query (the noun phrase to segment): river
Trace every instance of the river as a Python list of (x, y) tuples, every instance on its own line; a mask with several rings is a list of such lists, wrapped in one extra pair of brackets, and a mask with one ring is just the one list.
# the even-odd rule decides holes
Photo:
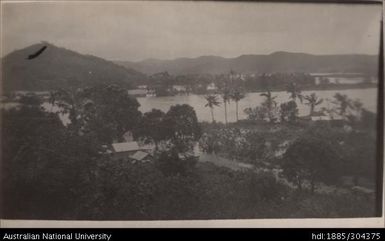
[[(199, 121), (211, 121), (211, 115), (209, 107), (204, 107), (206, 103), (203, 95), (181, 95), (179, 96), (157, 97), (142, 97), (136, 98), (140, 104), (139, 110), (143, 113), (150, 111), (154, 108), (167, 112), (172, 105), (181, 104), (187, 104), (193, 107), (196, 112)], [(332, 100), (334, 95), (337, 93), (346, 94), (350, 99), (359, 100), (363, 103), (363, 107), (372, 112), (376, 112), (377, 104), (377, 88), (368, 88), (364, 89), (331, 90), (302, 91), (302, 95), (308, 95), (314, 92), (320, 98), (324, 98), (324, 102), (316, 107), (316, 111), (323, 107), (332, 107), (328, 100)], [(261, 93), (247, 93), (245, 98), (239, 101), (239, 119), (245, 119), (247, 117), (243, 110), (250, 107), (255, 107), (261, 104), (265, 98), (259, 95)], [(228, 121), (233, 123), (236, 119), (236, 110), (234, 101), (227, 105)], [(276, 101), (278, 105), (289, 100), (289, 93), (283, 91), (278, 92), (272, 92), (272, 96), (277, 96)], [(222, 105), (214, 108), (214, 115), (216, 121), (224, 122), (224, 106)], [(300, 116), (304, 116), (309, 114), (309, 106), (308, 106), (297, 101)], [(49, 103), (45, 102), (42, 106), (48, 111), (58, 111), (57, 107), (52, 108)], [(59, 116), (65, 125), (69, 123), (68, 115), (62, 115)], [(5, 108), (11, 108), (18, 104), (14, 103), (7, 103), (2, 105)]]
[[(206, 103), (203, 95), (182, 95), (180, 96), (156, 97), (141, 97), (137, 98), (140, 104), (139, 110), (143, 113), (149, 111), (154, 108), (167, 112), (172, 105), (181, 104), (187, 104), (193, 107), (195, 110), (199, 121), (211, 121), (211, 115), (209, 107), (204, 107)], [(338, 93), (346, 95), (351, 99), (356, 99), (360, 100), (365, 108), (373, 112), (376, 112), (377, 104), (377, 88), (368, 88), (366, 89), (329, 90), (302, 91), (302, 95), (309, 95), (315, 92), (317, 96), (324, 99), (323, 103), (317, 106), (316, 111), (323, 107), (332, 107), (332, 105), (325, 100), (332, 100), (334, 95)], [(259, 94), (261, 93), (247, 93), (245, 98), (239, 101), (239, 119), (243, 119), (247, 118), (246, 114), (242, 111), (246, 108), (255, 107), (261, 104), (266, 99)], [(236, 109), (234, 101), (227, 105), (228, 121), (233, 123), (236, 119)], [(278, 105), (289, 100), (289, 93), (283, 91), (278, 92), (272, 92), (272, 96), (277, 96), (276, 101)], [(214, 108), (214, 116), (216, 121), (224, 122), (225, 117), (224, 114), (224, 106), (222, 105)], [(304, 116), (309, 114), (309, 106), (308, 106), (297, 101), (300, 116)]]

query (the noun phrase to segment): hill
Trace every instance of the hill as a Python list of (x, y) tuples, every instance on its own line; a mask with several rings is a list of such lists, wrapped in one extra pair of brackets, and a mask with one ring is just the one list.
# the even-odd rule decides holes
[[(125, 68), (114, 63), (95, 56), (85, 55), (44, 42), (18, 50), (13, 51), (2, 59), (2, 86), (4, 91), (27, 90), (42, 91), (68, 87), (75, 88), (105, 83), (114, 83), (128, 88), (145, 77), (142, 73), (129, 68)], [(28, 56), (36, 52), (44, 46), (48, 46), (40, 55), (32, 59), (28, 59)]]
[(196, 58), (180, 58), (172, 60), (168, 60), (150, 59), (139, 62), (121, 61), (115, 61), (120, 65), (137, 70), (146, 74), (153, 74), (159, 72), (167, 71), (171, 74), (218, 74), (227, 73), (231, 70), (241, 73), (269, 73), (280, 72), (284, 73), (291, 72), (319, 73), (323, 72), (356, 73), (362, 73), (377, 74), (378, 57), (374, 55), (360, 55), (356, 54), (348, 55), (314, 55), (302, 53), (276, 52), (269, 55), (244, 55), (234, 58), (226, 58), (215, 56), (203, 56)]

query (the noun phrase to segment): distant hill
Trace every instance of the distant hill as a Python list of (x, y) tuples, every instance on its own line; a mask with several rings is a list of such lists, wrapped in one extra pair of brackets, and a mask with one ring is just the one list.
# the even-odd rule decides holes
[[(51, 90), (61, 88), (88, 86), (103, 83), (113, 83), (128, 87), (133, 86), (139, 81), (146, 77), (141, 73), (129, 68), (125, 68), (114, 63), (91, 55), (85, 55), (63, 48), (58, 47), (48, 43), (42, 42), (11, 53), (6, 56), (2, 59), (2, 83), (4, 91), (23, 90)], [(40, 55), (32, 59), (27, 59), (29, 55), (34, 53), (44, 46), (48, 46)]]
[(171, 74), (218, 74), (227, 73), (231, 70), (241, 73), (262, 73), (285, 72), (303, 72), (307, 73), (322, 72), (348, 72), (377, 74), (377, 65), (378, 57), (374, 55), (314, 55), (302, 53), (276, 52), (269, 55), (244, 55), (234, 58), (226, 58), (215, 56), (204, 56), (196, 58), (180, 58), (172, 60), (168, 60), (150, 59), (139, 62), (121, 61), (115, 61), (120, 65), (137, 70), (146, 74), (153, 74), (159, 72), (167, 71)]

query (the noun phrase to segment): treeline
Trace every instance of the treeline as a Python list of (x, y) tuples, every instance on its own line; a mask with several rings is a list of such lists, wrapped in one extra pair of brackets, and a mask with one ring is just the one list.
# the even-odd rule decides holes
[[(211, 75), (213, 74), (177, 75), (171, 75), (167, 72), (158, 73), (151, 75), (145, 83), (148, 88), (155, 90), (157, 96), (163, 96), (179, 94), (204, 94), (216, 92), (226, 86), (229, 82), (233, 82), (239, 88), (241, 88), (249, 92), (265, 90), (268, 86), (273, 90), (284, 90), (289, 83), (295, 83), (304, 87), (305, 88), (315, 86), (315, 79), (311, 75), (303, 73), (283, 73), (261, 74), (242, 74), (232, 71), (227, 74)], [(174, 85), (180, 85), (186, 88), (182, 91), (175, 91), (173, 88)], [(212, 87), (207, 88), (210, 84)]]

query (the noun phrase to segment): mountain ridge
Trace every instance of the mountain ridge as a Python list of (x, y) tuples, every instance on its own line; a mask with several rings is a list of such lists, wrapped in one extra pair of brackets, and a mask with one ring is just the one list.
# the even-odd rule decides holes
[(345, 54), (319, 55), (304, 53), (296, 53), (284, 51), (278, 51), (270, 54), (261, 55), (255, 54), (245, 54), (232, 58), (227, 58), (219, 56), (209, 55), (192, 58), (180, 58), (164, 60), (160, 59), (148, 59), (140, 61), (114, 61), (118, 64), (144, 73), (150, 75), (159, 72), (167, 71), (171, 74), (219, 74), (228, 73), (231, 69), (237, 72), (248, 73), (282, 72), (358, 72), (376, 74), (378, 66), (377, 65), (378, 58), (376, 55), (362, 54)]
[[(50, 90), (70, 87), (75, 88), (95, 85), (103, 83), (112, 84), (118, 84), (128, 88), (135, 85), (138, 80), (146, 77), (144, 74), (132, 69), (118, 65), (112, 62), (96, 56), (87, 54), (81, 54), (72, 50), (56, 46), (47, 42), (42, 42), (13, 51), (2, 58), (2, 85), (3, 91), (26, 90)], [(28, 55), (43, 47), (48, 46), (39, 56), (32, 60), (26, 59)]]

